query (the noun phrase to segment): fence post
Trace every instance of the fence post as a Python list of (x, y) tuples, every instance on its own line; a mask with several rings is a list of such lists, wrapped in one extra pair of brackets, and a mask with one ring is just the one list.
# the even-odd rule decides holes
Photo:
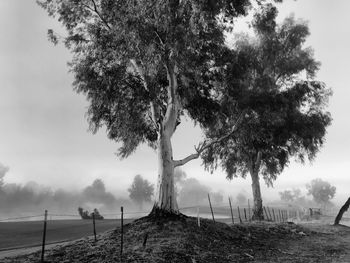
[(232, 224), (234, 224), (234, 220), (232, 208), (230, 197), (229, 198), (229, 202), (231, 214), (232, 220)]
[(41, 263), (45, 262), (44, 261), (45, 245), (46, 240), (46, 236), (47, 220), (47, 216), (48, 212), (49, 211), (45, 210), (44, 219), (44, 224), (43, 235), (42, 246), (41, 259)]
[(269, 217), (265, 206), (263, 206), (263, 209), (265, 213), (267, 219), (269, 222)]
[(248, 216), (250, 222), (251, 220), (250, 207), (250, 202), (248, 198)]
[(122, 263), (123, 249), (123, 205), (121, 208), (121, 242), (120, 255), (121, 261)]
[(276, 222), (276, 219), (274, 209), (272, 207), (273, 219), (274, 217), (274, 222)]
[(93, 211), (92, 215), (93, 223), (93, 227), (94, 239), (96, 243), (97, 241), (96, 233), (95, 218), (95, 214)]
[(197, 206), (197, 223), (198, 227), (200, 227), (200, 223), (199, 210), (199, 206)]
[(208, 198), (211, 211), (213, 220), (215, 224), (215, 220), (213, 211), (212, 207), (209, 192), (208, 194)]
[(267, 207), (267, 209), (271, 222), (273, 220), (271, 215), (269, 207)]
[(238, 205), (238, 212), (240, 223), (242, 223), (242, 221), (239, 207)]
[(280, 222), (283, 222), (283, 219), (280, 208), (278, 211), (279, 211)]
[(247, 221), (246, 208), (244, 208), (244, 213), (246, 223)]

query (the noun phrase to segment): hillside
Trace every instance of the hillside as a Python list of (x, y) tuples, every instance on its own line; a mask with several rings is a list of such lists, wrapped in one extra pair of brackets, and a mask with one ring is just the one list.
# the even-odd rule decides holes
[[(350, 228), (343, 226), (337, 227), (321, 225), (307, 225), (301, 226), (291, 223), (258, 223), (229, 225), (222, 223), (216, 223), (202, 218), (200, 227), (198, 227), (196, 218), (182, 216), (178, 218), (156, 219), (144, 217), (125, 226), (123, 262), (187, 262), (191, 263), (234, 262), (349, 262)], [(120, 262), (120, 228), (100, 234), (96, 243), (90, 237), (79, 240), (63, 246), (59, 246), (46, 252), (46, 262)], [(40, 257), (40, 252), (32, 254), (4, 260), (5, 263), (12, 262), (37, 262)], [(143, 246), (146, 234), (147, 238), (146, 246)]]

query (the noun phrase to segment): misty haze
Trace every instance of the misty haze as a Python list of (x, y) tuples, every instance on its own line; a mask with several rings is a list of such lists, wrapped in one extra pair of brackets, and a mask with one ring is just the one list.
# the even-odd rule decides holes
[(350, 93), (347, 84), (350, 38), (349, 1), (340, 0), (335, 3), (325, 0), (243, 0), (239, 1), (155, 0), (118, 1), (114, 0), (0, 0), (0, 124), (0, 262), (231, 262), (350, 262), (350, 178), (347, 174), (350, 155), (350, 126), (346, 110)]

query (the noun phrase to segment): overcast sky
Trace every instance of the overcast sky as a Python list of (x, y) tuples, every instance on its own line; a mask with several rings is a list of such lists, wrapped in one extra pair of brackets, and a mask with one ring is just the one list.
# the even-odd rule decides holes
[[(118, 146), (115, 142), (108, 140), (103, 129), (95, 135), (88, 132), (88, 125), (84, 115), (87, 108), (87, 103), (83, 95), (76, 94), (72, 89), (72, 76), (68, 72), (67, 62), (71, 56), (62, 45), (54, 46), (47, 40), (46, 33), (48, 28), (58, 28), (58, 23), (52, 19), (32, 0), (0, 0), (0, 162), (10, 168), (5, 178), (5, 182), (25, 183), (31, 180), (53, 188), (64, 187), (70, 189), (77, 189), (89, 185), (97, 177), (104, 180), (107, 188), (117, 196), (124, 194), (134, 175), (141, 174), (155, 184), (157, 175), (157, 166), (156, 153), (146, 147), (142, 147), (132, 156), (125, 160), (120, 160), (115, 156)], [(281, 19), (294, 11), (296, 17), (308, 20), (311, 34), (306, 44), (314, 48), (316, 59), (322, 63), (317, 79), (325, 82), (334, 92), (329, 108), (333, 118), (333, 125), (328, 129), (327, 142), (312, 165), (291, 164), (277, 180), (273, 189), (262, 187), (263, 196), (272, 195), (277, 198), (278, 191), (293, 187), (305, 188), (305, 184), (311, 180), (318, 177), (328, 181), (339, 189), (335, 200), (340, 201), (349, 195), (350, 183), (349, 169), (350, 149), (349, 99), (350, 90), (347, 86), (350, 73), (349, 63), (350, 59), (350, 0), (301, 0), (297, 1), (285, 0), (285, 4), (279, 5)], [(198, 178), (216, 190), (222, 190), (227, 194), (234, 196), (242, 189), (250, 192), (250, 180), (236, 179), (229, 182), (221, 171), (210, 174), (204, 171), (200, 160), (189, 163), (183, 168), (189, 176)], [(173, 139), (174, 159), (179, 159), (193, 152), (193, 146), (201, 140), (201, 131), (188, 122), (181, 124)]]

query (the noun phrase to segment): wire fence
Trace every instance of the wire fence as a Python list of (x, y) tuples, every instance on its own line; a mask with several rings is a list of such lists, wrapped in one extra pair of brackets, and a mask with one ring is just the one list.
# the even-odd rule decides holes
[[(197, 216), (198, 213), (201, 218), (212, 218), (211, 211), (213, 211), (215, 217), (220, 219), (232, 219), (231, 208), (235, 220), (237, 224), (240, 216), (243, 222), (251, 221), (253, 216), (253, 207), (247, 206), (249, 205), (234, 206), (218, 204), (214, 204), (212, 207), (204, 205), (200, 205), (181, 207), (180, 206), (179, 211), (184, 214), (190, 216)], [(310, 218), (310, 213), (308, 209), (302, 209), (277, 206), (264, 206), (263, 209), (264, 220), (268, 220), (278, 222), (280, 213), (283, 213), (283, 220), (289, 220), (297, 219), (301, 220)], [(38, 221), (43, 220), (45, 213), (34, 215), (0, 218), (0, 222), (10, 222), (33, 221)], [(53, 220), (77, 219), (78, 220), (82, 219), (80, 215), (76, 214), (54, 213), (47, 213), (48, 221)], [(148, 215), (151, 211), (129, 211), (123, 213), (123, 214), (124, 218), (133, 219)], [(321, 216), (335, 217), (338, 211), (336, 208), (331, 210), (321, 210)], [(122, 214), (120, 211), (119, 213), (101, 213), (105, 219), (119, 219)], [(350, 213), (345, 213), (343, 217), (344, 220), (350, 219)], [(274, 213), (276, 217), (272, 217)]]

